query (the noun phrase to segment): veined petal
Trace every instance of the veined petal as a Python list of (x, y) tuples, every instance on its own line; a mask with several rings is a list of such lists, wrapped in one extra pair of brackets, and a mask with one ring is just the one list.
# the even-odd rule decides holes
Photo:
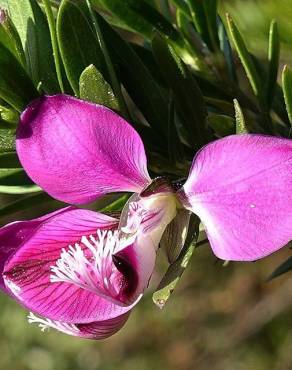
[(67, 323), (38, 317), (31, 312), (28, 317), (28, 322), (31, 324), (37, 324), (41, 329), (41, 331), (45, 331), (51, 328), (59, 331), (66, 334), (83, 338), (87, 339), (91, 339), (98, 340), (104, 339), (114, 334), (123, 327), (129, 317), (130, 311), (129, 312), (108, 320), (100, 321), (93, 322), (85, 324), (79, 324)]
[[(167, 226), (175, 216), (177, 212), (177, 199), (172, 189), (166, 186), (163, 181), (159, 181), (154, 180), (154, 184), (140, 194), (135, 194), (130, 197), (121, 214), (119, 225), (119, 232), (120, 243), (116, 250), (116, 255), (124, 259), (123, 255), (126, 255), (126, 260), (130, 260), (131, 255), (135, 255), (135, 269), (139, 277), (136, 292), (136, 297), (145, 290), (147, 286), (155, 265), (156, 253), (162, 236)], [(156, 185), (160, 185), (158, 189)], [(129, 244), (131, 246), (124, 247)]]
[(143, 144), (137, 132), (121, 117), (106, 107), (97, 105), (64, 95), (54, 95), (40, 98), (29, 105), (22, 115), (17, 133), (16, 147), (21, 163), (31, 179), (52, 196), (57, 199), (74, 204), (81, 204), (90, 202), (107, 193), (123, 191), (138, 192), (151, 181), (146, 168), (147, 163)]
[[(136, 194), (130, 197), (122, 212), (119, 225), (120, 235), (121, 239), (127, 242), (137, 238), (138, 240), (142, 237), (151, 240), (153, 247), (157, 249), (162, 236), (167, 225), (173, 220), (177, 213), (177, 199), (173, 192), (163, 192), (143, 197), (143, 196)], [(120, 248), (122, 248), (125, 242), (120, 244)]]
[(123, 264), (117, 269), (111, 255), (113, 243), (98, 243), (100, 237), (107, 238), (107, 233), (117, 228), (117, 220), (102, 214), (80, 209), (71, 208), (66, 211), (48, 219), (39, 226), (10, 258), (5, 265), (3, 275), (6, 286), (24, 306), (35, 313), (53, 320), (69, 323), (89, 323), (95, 321), (104, 321), (121, 315), (130, 310), (131, 306), (123, 303), (123, 299), (128, 298), (127, 294), (135, 294), (137, 282), (133, 279), (129, 280), (127, 274), (131, 274), (131, 261), (126, 259), (127, 255), (123, 255), (128, 265)]
[(256, 260), (276, 251), (288, 243), (292, 238), (292, 140), (258, 135), (237, 135), (218, 140), (204, 147), (195, 158), (188, 178), (182, 190), (179, 194), (186, 207), (190, 209), (199, 216), (205, 227), (213, 252), (220, 258), (226, 260)]
[(54, 212), (33, 220), (29, 221), (19, 221), (13, 222), (1, 228), (0, 229), (0, 288), (4, 290), (7, 294), (8, 292), (4, 283), (2, 275), (5, 263), (10, 256), (14, 254), (16, 250), (20, 247), (23, 242), (29, 238), (38, 227), (41, 224), (51, 217), (63, 212), (65, 212), (70, 208), (65, 208)]

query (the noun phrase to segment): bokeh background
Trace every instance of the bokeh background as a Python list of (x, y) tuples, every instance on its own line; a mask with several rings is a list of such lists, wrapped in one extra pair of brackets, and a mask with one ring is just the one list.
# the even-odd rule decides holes
[[(292, 272), (267, 283), (267, 278), (274, 268), (292, 254), (291, 250), (287, 248), (263, 260), (253, 263), (231, 263), (226, 266), (216, 260), (207, 244), (196, 250), (189, 266), (172, 297), (163, 310), (159, 310), (151, 301), (151, 287), (140, 303), (134, 310), (126, 326), (114, 336), (104, 341), (96, 342), (71, 337), (52, 331), (42, 333), (37, 326), (28, 324), (26, 318), (27, 312), (4, 295), (0, 295), (0, 370), (177, 370), (292, 370)], [(292, 62), (292, 0), (221, 0), (221, 13), (229, 11), (249, 43), (250, 49), (266, 59), (267, 39), (270, 20), (274, 18), (278, 20), (283, 47), (281, 55), (283, 64)], [(163, 273), (163, 263), (158, 263), (157, 271), (153, 277), (151, 285), (155, 288)], [(29, 216), (19, 212), (13, 216), (18, 219)], [(1, 203), (7, 203), (8, 197), (0, 199)], [(2, 219), (1, 224), (9, 221)]]

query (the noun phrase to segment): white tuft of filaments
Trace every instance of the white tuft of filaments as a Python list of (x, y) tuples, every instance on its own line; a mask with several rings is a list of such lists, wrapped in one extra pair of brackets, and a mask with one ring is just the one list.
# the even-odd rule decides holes
[(60, 257), (54, 266), (51, 266), (51, 271), (50, 280), (52, 283), (57, 282), (63, 282), (72, 283), (84, 289), (86, 289), (98, 294), (103, 294), (108, 291), (113, 297), (118, 293), (111, 281), (112, 274), (116, 271), (114, 270), (111, 257), (118, 243), (118, 231), (104, 230), (97, 230), (96, 237), (92, 235), (88, 236), (82, 236), (80, 243), (75, 243), (74, 246), (70, 245), (68, 250), (62, 249)]
[(31, 323), (37, 324), (40, 328), (42, 332), (44, 332), (49, 329), (52, 328), (54, 329), (70, 335), (79, 335), (80, 331), (76, 325), (75, 324), (67, 323), (62, 322), (38, 317), (34, 313), (30, 312), (28, 316), (27, 316), (29, 324), (33, 324)]

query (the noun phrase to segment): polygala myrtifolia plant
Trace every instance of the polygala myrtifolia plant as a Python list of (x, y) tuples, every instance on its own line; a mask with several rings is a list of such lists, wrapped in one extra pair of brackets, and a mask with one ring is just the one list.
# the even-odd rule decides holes
[[(0, 207), (0, 215), (6, 219), (17, 211), (24, 211), (35, 219), (10, 223), (0, 229), (1, 289), (31, 312), (27, 318), (44, 329), (51, 327), (65, 333), (85, 338), (100, 339), (110, 336), (122, 327), (147, 287), (154, 269), (158, 247), (164, 248), (170, 266), (153, 296), (154, 302), (162, 309), (178, 282), (196, 246), (209, 243), (215, 255), (222, 260), (251, 261), (264, 257), (285, 246), (292, 238), (292, 142), (289, 138), (292, 124), (292, 74), (286, 65), (282, 73), (282, 88), (277, 82), (280, 48), (276, 22), (271, 23), (266, 61), (250, 54), (242, 37), (231, 17), (218, 14), (216, 0), (174, 0), (170, 1), (116, 0), (0, 0), (0, 107), (1, 111), (0, 142), (0, 192), (16, 199)], [(275, 270), (272, 277), (292, 269), (290, 258)], [(92, 203), (89, 210), (75, 206)], [(94, 202), (108, 193), (116, 193), (100, 201)], [(52, 212), (44, 215), (44, 209)]]

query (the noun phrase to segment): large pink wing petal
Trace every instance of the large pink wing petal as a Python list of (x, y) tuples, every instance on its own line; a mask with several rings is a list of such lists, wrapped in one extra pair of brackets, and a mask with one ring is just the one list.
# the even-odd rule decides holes
[(99, 296), (72, 283), (58, 282), (50, 282), (51, 268), (60, 257), (62, 248), (68, 248), (69, 244), (78, 243), (83, 235), (94, 234), (97, 229), (109, 229), (117, 226), (117, 220), (102, 214), (80, 209), (72, 208), (47, 220), (38, 227), (35, 231), (10, 258), (5, 264), (3, 276), (6, 286), (25, 307), (34, 312), (49, 319), (72, 323), (84, 323), (107, 320), (127, 312), (131, 307), (123, 307)]
[(239, 135), (224, 138), (208, 145), (201, 150), (195, 158), (188, 178), (183, 188), (185, 195), (181, 194), (188, 207), (200, 217), (205, 226), (214, 253), (220, 258), (227, 260), (256, 260), (278, 250), (292, 239), (292, 141), (286, 139), (256, 135)]
[(150, 180), (146, 167), (147, 163), (143, 144), (138, 134), (127, 122), (114, 112), (107, 108), (64, 95), (43, 97), (33, 102), (22, 114), (17, 135), (16, 147), (21, 163), (32, 180), (55, 198), (73, 204), (81, 204), (90, 202), (107, 193), (123, 191), (139, 192)]

